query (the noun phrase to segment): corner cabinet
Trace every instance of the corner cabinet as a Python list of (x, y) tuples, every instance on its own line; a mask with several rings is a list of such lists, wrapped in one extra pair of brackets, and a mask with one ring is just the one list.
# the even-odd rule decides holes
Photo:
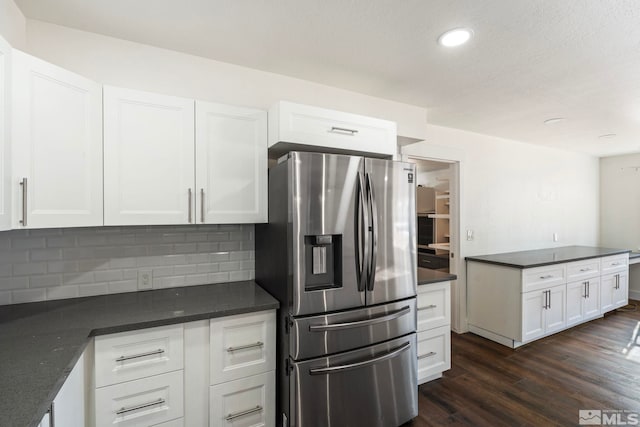
[(237, 223), (267, 223), (267, 112), (259, 110), (196, 101), (196, 131), (195, 140), (196, 188), (198, 204), (196, 222), (214, 224)]
[(28, 228), (98, 226), (103, 225), (102, 120), (102, 97), (101, 86), (95, 82), (14, 49), (12, 59), (12, 132), (14, 228)]
[(145, 225), (213, 223), (258, 223), (267, 221), (267, 125), (266, 112), (253, 109), (236, 107), (113, 87), (104, 87), (105, 220), (105, 225)]
[(10, 144), (11, 134), (10, 117), (11, 95), (11, 47), (4, 39), (0, 37), (0, 231), (10, 229), (11, 225), (11, 155)]

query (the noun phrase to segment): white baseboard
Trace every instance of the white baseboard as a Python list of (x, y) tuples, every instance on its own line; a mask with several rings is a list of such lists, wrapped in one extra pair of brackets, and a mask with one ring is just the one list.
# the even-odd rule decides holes
[(640, 300), (640, 290), (629, 289), (629, 299), (632, 299), (637, 301)]

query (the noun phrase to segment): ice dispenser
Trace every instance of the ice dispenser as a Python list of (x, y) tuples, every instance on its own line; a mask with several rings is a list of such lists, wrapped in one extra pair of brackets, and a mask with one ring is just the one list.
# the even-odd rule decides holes
[(342, 235), (312, 235), (310, 236), (305, 236), (305, 290), (309, 291), (340, 287), (342, 286)]

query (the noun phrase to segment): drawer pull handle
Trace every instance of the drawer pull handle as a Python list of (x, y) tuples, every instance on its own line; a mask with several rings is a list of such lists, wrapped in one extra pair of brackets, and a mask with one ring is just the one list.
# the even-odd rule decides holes
[(423, 355), (420, 355), (418, 356), (418, 360), (434, 356), (438, 353), (435, 352), (430, 352)]
[(421, 311), (429, 309), (432, 309), (437, 307), (437, 305), (431, 304), (430, 305), (423, 307), (418, 308), (418, 309), (416, 310)]
[(547, 275), (539, 276), (539, 278), (545, 280), (543, 279), (548, 279), (554, 277), (553, 275), (549, 274)]
[(166, 351), (163, 349), (159, 349), (152, 351), (148, 352), (134, 355), (130, 356), (122, 356), (116, 359), (116, 362), (121, 362), (133, 359), (145, 357), (154, 355), (158, 355), (163, 353)]
[(225, 350), (228, 352), (231, 352), (248, 349), (258, 347), (263, 347), (264, 343), (259, 341), (258, 342), (251, 344), (233, 347), (229, 347)]
[(127, 413), (154, 406), (158, 405), (162, 405), (166, 402), (164, 399), (160, 398), (155, 401), (130, 407), (122, 407), (120, 410), (116, 411), (116, 415), (122, 415)]
[(610, 264), (613, 266), (621, 265), (621, 263), (619, 262), (614, 262)]
[(332, 126), (330, 132), (332, 132), (337, 133), (335, 132), (342, 133), (348, 133), (353, 136), (354, 135), (359, 132), (358, 131), (358, 130)]
[(579, 270), (581, 271), (579, 272), (584, 272), (592, 270), (589, 268), (583, 268)]
[(259, 405), (254, 408), (239, 412), (230, 414), (225, 417), (226, 422), (227, 421), (231, 421), (237, 418), (248, 415), (253, 413), (262, 411), (263, 407)]

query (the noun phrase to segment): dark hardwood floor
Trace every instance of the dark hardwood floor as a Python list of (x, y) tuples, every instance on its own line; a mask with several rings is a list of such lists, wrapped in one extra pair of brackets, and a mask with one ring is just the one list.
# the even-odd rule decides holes
[(415, 427), (453, 425), (476, 426), (523, 426), (578, 425), (578, 411), (587, 409), (640, 411), (640, 303), (633, 302), (639, 307), (638, 311), (612, 312), (604, 317), (513, 350), (472, 334), (452, 334), (452, 369), (444, 374), (443, 378), (419, 386), (419, 416), (405, 426)]

